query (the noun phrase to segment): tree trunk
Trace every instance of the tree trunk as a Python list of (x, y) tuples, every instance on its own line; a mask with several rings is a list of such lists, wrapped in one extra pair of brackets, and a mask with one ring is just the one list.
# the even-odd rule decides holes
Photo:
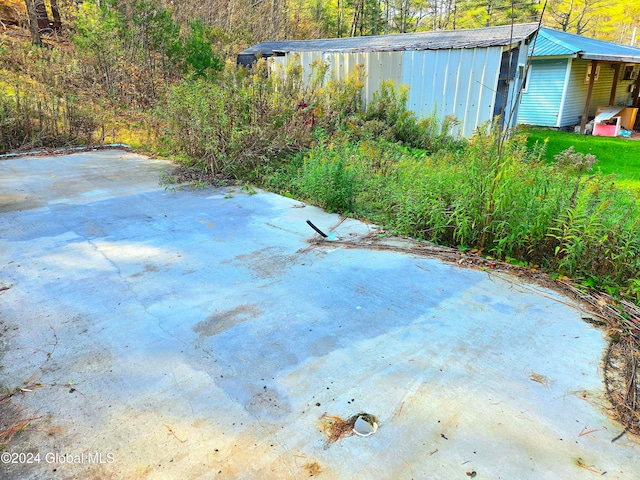
[(62, 23), (57, 0), (50, 0), (50, 3), (53, 20), (53, 29), (56, 30), (60, 30), (62, 27)]
[(37, 20), (38, 30), (50, 29), (50, 22), (48, 17), (48, 13), (44, 4), (44, 0), (35, 0), (34, 5), (35, 3), (35, 9)]
[(42, 42), (40, 36), (37, 21), (37, 17), (35, 7), (34, 0), (24, 0), (28, 15), (29, 19), (29, 26), (31, 34), (32, 43), (38, 46), (42, 46)]

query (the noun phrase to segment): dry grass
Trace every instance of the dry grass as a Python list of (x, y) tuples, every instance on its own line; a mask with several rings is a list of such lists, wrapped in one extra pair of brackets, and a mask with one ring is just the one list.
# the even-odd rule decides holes
[(21, 409), (11, 401), (11, 396), (5, 396), (0, 399), (0, 451), (4, 450), (15, 436), (22, 432), (29, 427), (29, 425), (40, 417), (35, 417), (25, 418), (25, 417)]
[(626, 336), (617, 341), (611, 341), (605, 359), (605, 366), (604, 370), (606, 390), (616, 419), (621, 422), (624, 427), (625, 431), (640, 436), (640, 387), (638, 366), (640, 362), (640, 346), (637, 337)]
[(546, 388), (550, 387), (549, 386), (547, 377), (541, 374), (540, 374), (533, 372), (529, 375), (531, 380), (541, 384), (542, 385)]
[(625, 432), (640, 436), (640, 308), (629, 301), (613, 299), (610, 295), (599, 292), (577, 288), (573, 284), (566, 282), (558, 282), (575, 297), (589, 305), (592, 311), (596, 312), (604, 321), (610, 338), (610, 342), (604, 360), (604, 378), (607, 395), (610, 402), (614, 417), (623, 425)]
[(17, 387), (12, 390), (6, 387), (0, 398), (0, 450), (4, 450), (10, 442), (14, 436), (23, 431), (34, 421), (41, 417), (26, 417), (19, 406), (12, 401), (18, 395), (23, 396), (43, 387), (42, 383), (35, 381), (36, 375), (34, 374)]
[(333, 443), (345, 437), (353, 435), (353, 428), (357, 417), (351, 417), (346, 420), (338, 416), (329, 415), (325, 412), (320, 419), (323, 434), (326, 436), (328, 445), (329, 444)]

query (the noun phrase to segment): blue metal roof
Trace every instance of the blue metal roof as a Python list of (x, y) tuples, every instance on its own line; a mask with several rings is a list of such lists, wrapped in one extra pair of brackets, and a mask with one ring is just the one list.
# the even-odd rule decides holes
[(592, 60), (613, 61), (631, 63), (640, 63), (640, 48), (608, 42), (543, 27), (540, 31), (532, 47), (532, 56), (536, 57), (549, 56), (568, 56)]

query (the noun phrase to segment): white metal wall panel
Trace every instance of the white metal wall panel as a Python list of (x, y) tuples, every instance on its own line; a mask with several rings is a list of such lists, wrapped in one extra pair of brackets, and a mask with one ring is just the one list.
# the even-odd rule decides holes
[(342, 80), (346, 79), (350, 72), (353, 71), (358, 64), (363, 64), (365, 68), (365, 75), (363, 93), (363, 100), (366, 105), (373, 99), (373, 95), (379, 88), (382, 82), (386, 80), (392, 80), (397, 84), (401, 83), (402, 61), (402, 52), (359, 52), (357, 53), (336, 53), (326, 54), (325, 57), (330, 56), (332, 65), (332, 78)]
[(502, 51), (501, 47), (484, 48), (414, 51), (403, 52), (401, 83), (409, 84), (410, 90), (409, 106), (419, 117), (426, 117), (434, 113), (441, 120), (447, 115), (453, 115), (458, 121), (457, 133), (467, 137), (472, 136), (477, 127), (492, 119)]
[(301, 52), (300, 55), (303, 68), (303, 78), (306, 84), (310, 80), (312, 75), (312, 71), (311, 64), (317, 60), (321, 60), (323, 57), (321, 52)]
[(288, 62), (292, 61), (293, 59), (297, 57), (299, 62), (303, 68), (303, 72), (302, 77), (305, 84), (309, 82), (312, 74), (312, 69), (311, 64), (318, 59), (322, 59), (322, 52), (288, 52), (285, 56), (277, 57), (272, 57), (268, 60), (274, 63), (270, 64), (270, 69), (280, 70), (284, 70)]
[(402, 52), (372, 52), (367, 54), (363, 62), (365, 65), (365, 86), (363, 94), (366, 103), (370, 102), (375, 92), (379, 89), (383, 81), (392, 80), (397, 84), (401, 84), (402, 74), (402, 63), (403, 59)]
[[(460, 130), (464, 136), (469, 137), (481, 124), (492, 120), (500, 68), (502, 48), (495, 48), (490, 52), (486, 49), (475, 49), (469, 51), (470, 55), (460, 71), (461, 85), (467, 89), (468, 93), (466, 105), (460, 105), (454, 114), (461, 122)], [(492, 65), (488, 66), (486, 62), (493, 57)]]
[(447, 58), (447, 64), (445, 78), (445, 90), (444, 103), (441, 105), (445, 112), (456, 111), (458, 104), (458, 98), (460, 95), (460, 73), (462, 53), (466, 50), (462, 49), (456, 49), (454, 50), (449, 50)]
[(409, 88), (409, 108), (424, 119), (434, 113), (441, 122), (448, 115), (455, 117), (459, 123), (453, 131), (467, 137), (472, 136), (477, 128), (492, 119), (503, 47), (483, 48), (430, 50), (422, 51), (362, 52), (347, 53), (341, 52), (314, 52), (288, 53), (283, 57), (272, 57), (271, 68), (282, 68), (297, 55), (304, 68), (304, 78), (307, 82), (311, 73), (311, 63), (320, 58), (331, 66), (329, 77), (343, 81), (357, 64), (365, 64), (365, 77), (362, 103), (368, 104), (384, 80), (392, 80), (397, 84), (407, 84)]
[(363, 91), (363, 107), (370, 102), (383, 81), (392, 79), (396, 84), (400, 84), (402, 79), (402, 70), (403, 52), (356, 52), (352, 53), (332, 52), (288, 52), (285, 56), (269, 58), (269, 64), (272, 71), (283, 70), (288, 62), (292, 61), (296, 56), (303, 67), (303, 78), (306, 83), (310, 80), (312, 72), (311, 64), (316, 60), (321, 59), (330, 66), (326, 79), (345, 80), (358, 64), (363, 64), (365, 68), (365, 75)]
[[(490, 84), (486, 84), (486, 69), (479, 68), (487, 52), (474, 49), (468, 51), (472, 54), (460, 74), (465, 79), (460, 83), (467, 91), (467, 100), (466, 105), (459, 107), (462, 113), (455, 116), (462, 122), (459, 128), (460, 132), (465, 136), (470, 136), (469, 130), (472, 130), (478, 126), (486, 115), (490, 117), (493, 112), (495, 97), (495, 93), (499, 71), (499, 62), (495, 69), (495, 81)], [(482, 99), (484, 92), (490, 88), (493, 92), (493, 100), (487, 107), (488, 111), (481, 115), (481, 109), (483, 104)], [(468, 117), (469, 121), (465, 121)]]
[(311, 80), (312, 70), (311, 64), (318, 59), (324, 59), (324, 58), (321, 52), (289, 52), (284, 56), (273, 56), (268, 59), (268, 65), (271, 72), (284, 72), (287, 64), (297, 57), (299, 62), (303, 68), (303, 81), (307, 84)]
[(283, 71), (288, 61), (288, 58), (283, 56), (279, 57), (273, 57), (267, 58), (267, 63), (271, 72), (276, 71), (276, 72), (281, 70)]

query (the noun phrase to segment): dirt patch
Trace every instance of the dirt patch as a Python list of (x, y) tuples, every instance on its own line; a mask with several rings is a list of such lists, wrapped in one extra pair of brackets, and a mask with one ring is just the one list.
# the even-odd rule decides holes
[(604, 373), (606, 389), (616, 419), (621, 422), (624, 427), (624, 431), (640, 436), (640, 349), (637, 340), (632, 337), (626, 336), (617, 341), (611, 341), (605, 357)]
[(274, 278), (283, 274), (289, 268), (298, 262), (298, 256), (282, 254), (282, 250), (276, 247), (267, 247), (248, 254), (240, 255), (235, 258), (235, 262), (244, 265), (253, 271), (256, 277), (267, 279)]
[(598, 318), (585, 318), (584, 320), (606, 329), (610, 339), (604, 360), (604, 379), (608, 399), (611, 404), (613, 417), (623, 425), (623, 433), (630, 433), (640, 437), (640, 308), (627, 300), (619, 299), (614, 299), (609, 295), (583, 288), (578, 288), (574, 285), (563, 281), (561, 283), (565, 293), (571, 294), (576, 298), (588, 305)]
[(312, 462), (305, 464), (302, 468), (306, 470), (310, 477), (317, 476), (321, 471), (321, 466), (316, 462)]
[(286, 415), (290, 413), (291, 409), (285, 396), (282, 395), (275, 389), (264, 386), (262, 388), (252, 387), (253, 392), (249, 401), (246, 405), (246, 410), (257, 418), (264, 419), (278, 423), (283, 422)]
[(167, 186), (183, 184), (188, 184), (214, 186), (229, 186), (238, 185), (237, 181), (229, 177), (226, 177), (220, 174), (215, 174), (208, 172), (201, 168), (192, 166), (178, 165), (167, 175), (162, 178), (161, 183)]
[(28, 210), (42, 207), (44, 204), (40, 198), (34, 196), (23, 194), (0, 194), (0, 213), (2, 213), (19, 210)]
[(205, 320), (197, 324), (193, 327), (193, 331), (202, 337), (208, 337), (220, 334), (232, 328), (236, 325), (259, 316), (262, 312), (256, 308), (256, 304), (246, 304), (227, 311), (220, 312), (216, 312), (211, 315)]

